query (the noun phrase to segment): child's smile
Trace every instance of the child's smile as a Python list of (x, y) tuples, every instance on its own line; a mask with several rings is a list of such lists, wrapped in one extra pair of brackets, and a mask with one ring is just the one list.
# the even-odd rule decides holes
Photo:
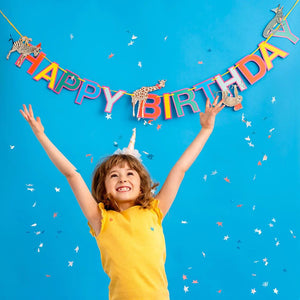
[(111, 196), (112, 200), (116, 200), (117, 204), (121, 211), (126, 209), (134, 205), (136, 200), (140, 194), (140, 177), (138, 173), (134, 170), (129, 167), (127, 163), (123, 164), (125, 165), (120, 165), (116, 166), (111, 169), (106, 177), (105, 182), (106, 192)]

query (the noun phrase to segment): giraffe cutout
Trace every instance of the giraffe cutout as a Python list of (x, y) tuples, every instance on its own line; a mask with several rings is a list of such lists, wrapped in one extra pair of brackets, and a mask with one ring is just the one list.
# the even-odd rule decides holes
[(142, 115), (141, 116), (143, 119), (144, 117), (144, 108), (146, 101), (148, 97), (148, 93), (162, 88), (166, 86), (165, 85), (166, 80), (159, 80), (159, 83), (154, 86), (148, 87), (143, 87), (133, 92), (132, 99), (133, 113), (133, 117), (135, 117), (135, 106), (138, 101), (138, 105), (137, 116), (141, 108)]

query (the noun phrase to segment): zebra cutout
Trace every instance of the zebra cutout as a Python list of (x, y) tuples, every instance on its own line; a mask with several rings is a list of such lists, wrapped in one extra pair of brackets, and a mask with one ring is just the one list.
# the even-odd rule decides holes
[(40, 43), (36, 46), (32, 46), (32, 45), (28, 43), (32, 41), (32, 39), (25, 36), (21, 36), (19, 40), (14, 42), (11, 36), (10, 41), (11, 39), (13, 43), (12, 48), (9, 52), (6, 58), (9, 59), (11, 53), (17, 51), (21, 56), (16, 63), (18, 67), (22, 67), (21, 66), (25, 59), (27, 55), (33, 54), (35, 58), (36, 57), (37, 57), (41, 49), (41, 43)]

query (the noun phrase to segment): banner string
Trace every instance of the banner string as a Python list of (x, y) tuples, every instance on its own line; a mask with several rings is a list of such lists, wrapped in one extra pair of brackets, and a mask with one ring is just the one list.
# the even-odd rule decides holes
[[(0, 9), (0, 12), (2, 15), (7, 21), (15, 30), (22, 38), (23, 36), (12, 23), (5, 15)], [(296, 0), (294, 4), (287, 14), (285, 16), (283, 19), (283, 20), (287, 20), (286, 19), (293, 10), (297, 4), (298, 4), (299, 0)], [(252, 52), (249, 56), (251, 56), (255, 54), (259, 49), (259, 46), (257, 49)], [(280, 28), (281, 24), (278, 24), (274, 31), (275, 32)], [(222, 77), (231, 72), (229, 71), (226, 72), (220, 75)], [(58, 67), (59, 69), (65, 73), (67, 72), (62, 68), (59, 65)], [(266, 42), (273, 36), (273, 32), (265, 41)], [(44, 58), (51, 63), (53, 63), (52, 61), (45, 56)], [(124, 94), (132, 96), (134, 94), (124, 92)], [(239, 66), (238, 64), (234, 66), (234, 70), (235, 69)], [(79, 78), (80, 81), (84, 82), (86, 80)], [(189, 91), (196, 89), (196, 87), (192, 87), (194, 88), (189, 89)], [(217, 80), (214, 78), (211, 80), (213, 82)], [(111, 90), (111, 91), (116, 92), (118, 91)], [(97, 86), (101, 88), (101, 86), (97, 85)], [(171, 97), (174, 94), (170, 94)], [(164, 96), (160, 96), (158, 97), (162, 97)]]

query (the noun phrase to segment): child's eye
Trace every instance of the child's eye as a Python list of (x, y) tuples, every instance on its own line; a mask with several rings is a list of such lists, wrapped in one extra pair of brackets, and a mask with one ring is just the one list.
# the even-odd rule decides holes
[(127, 176), (128, 175), (134, 175), (134, 173), (132, 172), (128, 172)]
[(110, 178), (117, 177), (117, 174), (111, 174)]

